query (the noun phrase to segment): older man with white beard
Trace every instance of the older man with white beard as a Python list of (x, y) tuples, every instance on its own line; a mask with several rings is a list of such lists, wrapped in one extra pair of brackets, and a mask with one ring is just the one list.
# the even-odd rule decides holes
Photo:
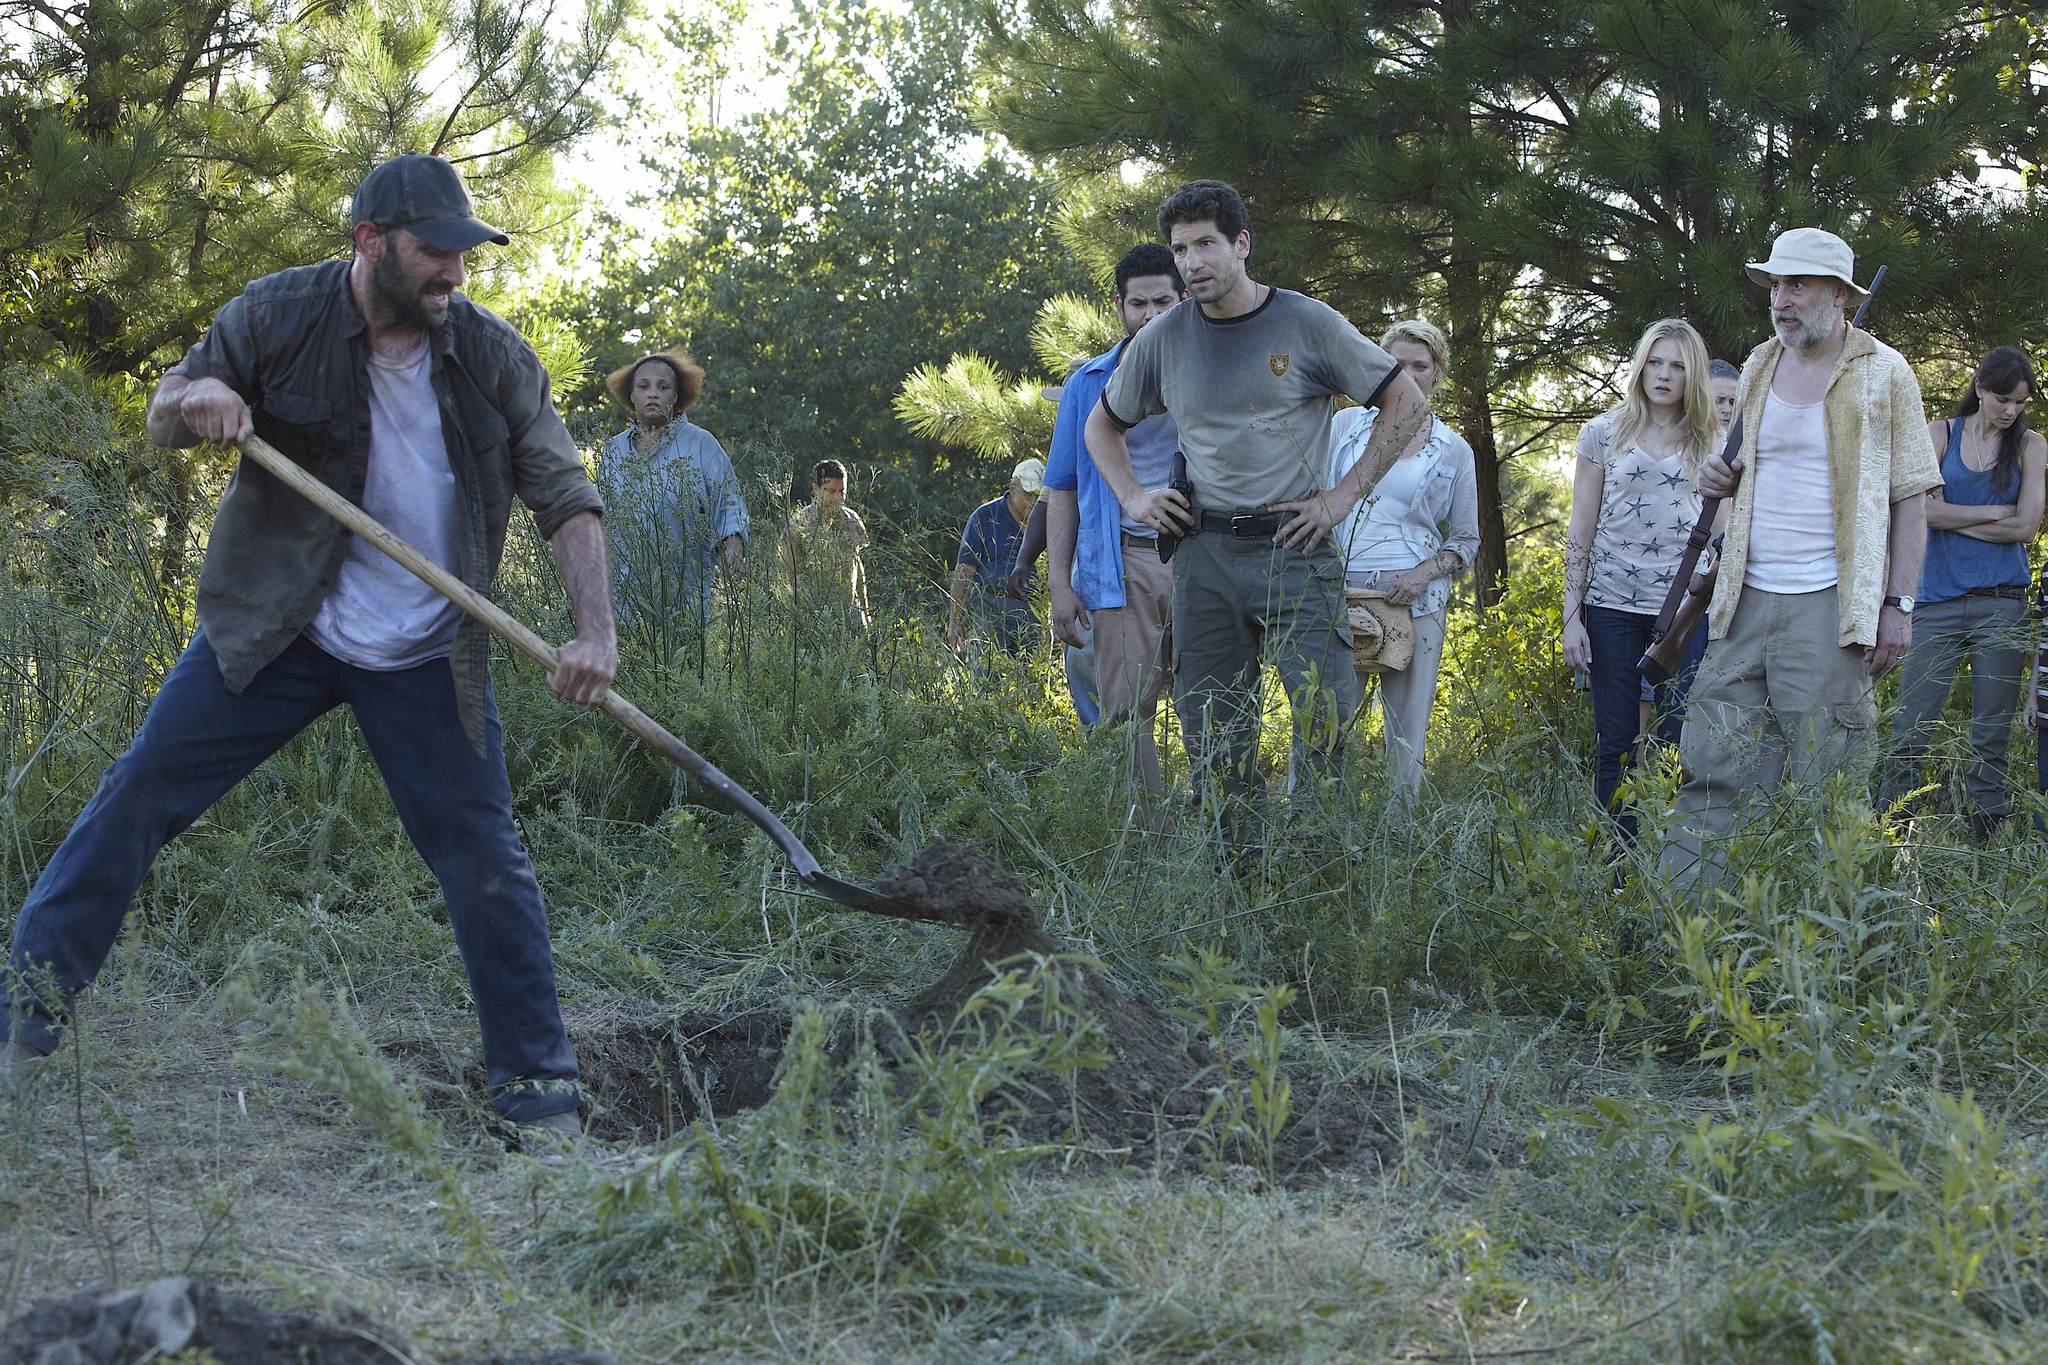
[(1874, 681), (1895, 665), (1912, 641), (1911, 613), (1926, 543), (1925, 493), (1942, 485), (1917, 382), (1901, 355), (1846, 322), (1845, 307), (1867, 293), (1853, 282), (1853, 253), (1840, 236), (1803, 227), (1780, 235), (1768, 260), (1747, 266), (1751, 280), (1770, 290), (1775, 338), (1753, 350), (1743, 368), (1739, 401), (1745, 437), (1734, 465), (1710, 456), (1699, 476), (1703, 495), (1733, 498), (1709, 620), (1710, 643), (1697, 675), (1681, 749), (1686, 777), (1679, 798), (1679, 826), (1663, 855), (1664, 871), (1685, 886), (1717, 871), (1723, 855), (1702, 856), (1702, 837), (1726, 835), (1748, 794), (1768, 795), (1788, 779), (1811, 783), (1842, 767), (1867, 764), (1875, 719)]

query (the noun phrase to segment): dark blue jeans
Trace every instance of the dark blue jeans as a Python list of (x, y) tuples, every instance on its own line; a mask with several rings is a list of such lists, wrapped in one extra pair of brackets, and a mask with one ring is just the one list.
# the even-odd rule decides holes
[[(1638, 734), (1642, 677), (1636, 665), (1650, 643), (1656, 616), (1586, 605), (1582, 614), (1591, 650), (1590, 684), (1596, 742), (1596, 797), (1601, 808), (1614, 813), (1623, 840), (1633, 845), (1637, 831), (1637, 821), (1632, 811), (1614, 809), (1614, 798)], [(1657, 686), (1652, 712), (1653, 731), (1673, 746), (1679, 742), (1687, 693), (1706, 646), (1706, 627), (1703, 621), (1681, 657), (1679, 672), (1670, 680)]]
[(157, 853), (258, 765), (316, 718), (341, 703), (350, 705), (406, 831), (439, 882), (477, 1009), (493, 1103), (506, 1118), (520, 1123), (578, 1107), (577, 1064), (561, 1020), (544, 906), (514, 819), (495, 705), (486, 708), (486, 753), (478, 754), (461, 734), (450, 662), (444, 658), (399, 671), (367, 671), (344, 663), (300, 638), (237, 695), (228, 691), (203, 630), (168, 675), (130, 749), (108, 768), (96, 793), (40, 877), (16, 918), (0, 1024), (32, 1050), (50, 1052), (70, 997), (92, 981), (110, 951), (129, 907)]

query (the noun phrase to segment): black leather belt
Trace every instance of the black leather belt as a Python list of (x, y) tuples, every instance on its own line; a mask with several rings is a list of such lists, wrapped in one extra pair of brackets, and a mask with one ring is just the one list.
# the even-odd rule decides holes
[(1965, 595), (1998, 598), (2023, 602), (2027, 601), (2030, 593), (2030, 585), (2020, 584), (2008, 584), (1966, 589)]
[(1239, 538), (1271, 538), (1290, 518), (1290, 514), (1272, 511), (1226, 512), (1203, 510), (1199, 515), (1199, 528), (1202, 532), (1228, 535)]

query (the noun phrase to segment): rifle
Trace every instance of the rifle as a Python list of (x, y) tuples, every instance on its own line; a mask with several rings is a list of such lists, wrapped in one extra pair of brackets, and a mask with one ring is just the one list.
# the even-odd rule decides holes
[[(1704, 499), (1698, 521), (1689, 534), (1674, 580), (1652, 628), (1652, 642), (1638, 661), (1639, 673), (1652, 684), (1661, 684), (1675, 676), (1687, 644), (1709, 608), (1719, 572), (1719, 563), (1705, 573), (1696, 572), (1700, 555), (1709, 543), (1722, 498)], [(1720, 458), (1732, 468), (1740, 452), (1743, 436), (1743, 418), (1737, 414)], [(1887, 271), (1887, 267), (1880, 264), (1850, 326), (1861, 326)]]

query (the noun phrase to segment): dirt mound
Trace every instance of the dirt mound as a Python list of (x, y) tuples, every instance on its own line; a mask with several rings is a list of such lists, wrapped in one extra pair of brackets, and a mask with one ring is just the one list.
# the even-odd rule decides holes
[[(272, 1312), (206, 1282), (174, 1277), (154, 1281), (141, 1289), (102, 1294), (89, 1292), (39, 1303), (0, 1332), (0, 1365), (131, 1365), (135, 1361), (192, 1352), (224, 1365), (387, 1365), (424, 1359), (401, 1334), (352, 1312), (335, 1324), (297, 1314)], [(612, 1356), (565, 1350), (545, 1355), (478, 1356), (451, 1365), (614, 1365)]]
[(936, 916), (974, 927), (973, 936), (946, 974), (901, 1011), (898, 1019), (909, 1033), (931, 1030), (956, 1039), (962, 1034), (961, 1009), (998, 971), (1029, 954), (1059, 959), (1054, 970), (1059, 1003), (1100, 1025), (1108, 1055), (1103, 1067), (1078, 1070), (1070, 1081), (1056, 1076), (1029, 1077), (1025, 1087), (1002, 1095), (998, 1102), (1023, 1137), (1036, 1140), (1066, 1136), (1139, 1154), (1150, 1150), (1159, 1132), (1200, 1113), (1206, 1097), (1196, 1087), (1211, 1058), (1177, 1021), (1148, 1003), (1129, 995), (1103, 972), (1041, 929), (1028, 892), (988, 855), (970, 846), (940, 842), (926, 849), (908, 867), (893, 869), (880, 884), (886, 894), (911, 896)]
[[(1039, 955), (1054, 963), (1046, 994), (1025, 1013), (1032, 1022), (1063, 1013), (1055, 1028), (1084, 1018), (1099, 1026), (1106, 1055), (1103, 1065), (1064, 1075), (1029, 1075), (992, 1098), (987, 1111), (1027, 1142), (1071, 1141), (1105, 1156), (1187, 1170), (1217, 1156), (1204, 1141), (1202, 1119), (1219, 1076), (1210, 1044), (1173, 1017), (1122, 989), (1107, 973), (1041, 928), (1029, 892), (986, 852), (971, 845), (938, 841), (878, 879), (881, 892), (915, 907), (918, 917), (970, 930), (968, 940), (946, 973), (895, 1015), (903, 1039), (925, 1033), (971, 1046), (976, 1022), (961, 1019), (962, 1008), (1000, 971)], [(767, 1102), (792, 1020), (775, 1009), (723, 1016), (704, 1013), (633, 1018), (571, 1011), (567, 1020), (591, 1099), (590, 1130), (601, 1139), (658, 1142), (703, 1116), (725, 1117)], [(1353, 1084), (1317, 1084), (1302, 1078), (1294, 1086), (1294, 1114), (1271, 1154), (1276, 1172), (1284, 1182), (1311, 1181), (1343, 1170), (1375, 1175), (1398, 1154), (1401, 1120), (1393, 1098)], [(452, 1075), (445, 1057), (388, 1049), (401, 1074), (428, 1081), (454, 1104), (482, 1090), (485, 1076), (474, 1062)], [(1226, 1140), (1224, 1161), (1249, 1158)]]

